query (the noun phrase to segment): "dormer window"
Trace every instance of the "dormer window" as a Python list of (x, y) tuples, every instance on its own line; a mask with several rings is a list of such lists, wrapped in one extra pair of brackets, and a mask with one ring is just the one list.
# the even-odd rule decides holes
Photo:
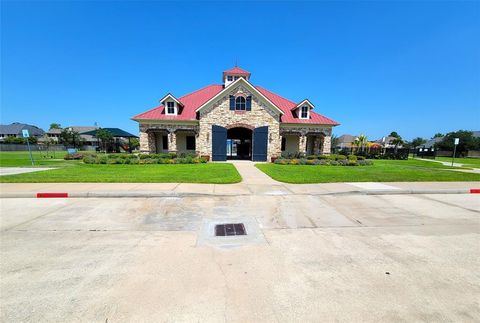
[(301, 109), (300, 114), (300, 118), (303, 119), (308, 119), (309, 117), (309, 107), (307, 106), (302, 106)]
[(168, 102), (167, 103), (167, 114), (170, 115), (174, 115), (176, 114), (175, 107), (175, 102), (170, 101)]
[(246, 109), (246, 101), (245, 97), (241, 96), (237, 96), (235, 100), (235, 110), (240, 111), (245, 111)]
[(231, 82), (232, 80), (233, 82), (233, 76), (229, 75), (228, 77), (227, 75), (227, 80)]
[(239, 78), (239, 76), (234, 76), (234, 80), (238, 80)]

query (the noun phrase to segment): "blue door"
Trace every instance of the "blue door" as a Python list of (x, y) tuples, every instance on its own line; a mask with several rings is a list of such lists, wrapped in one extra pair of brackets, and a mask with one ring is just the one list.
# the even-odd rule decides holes
[(212, 161), (226, 161), (227, 154), (226, 150), (227, 146), (227, 129), (223, 127), (214, 125), (212, 127)]
[(259, 127), (254, 129), (253, 132), (253, 138), (252, 159), (254, 161), (267, 161), (267, 157), (268, 135), (268, 126), (263, 126), (265, 127)]

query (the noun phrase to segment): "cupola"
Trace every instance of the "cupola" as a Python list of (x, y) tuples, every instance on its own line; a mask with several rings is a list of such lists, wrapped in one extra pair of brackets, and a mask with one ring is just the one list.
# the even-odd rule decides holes
[(249, 80), (251, 73), (242, 69), (238, 67), (233, 68), (223, 72), (223, 77), (224, 87), (226, 87), (235, 81), (239, 78), (242, 77), (247, 80)]

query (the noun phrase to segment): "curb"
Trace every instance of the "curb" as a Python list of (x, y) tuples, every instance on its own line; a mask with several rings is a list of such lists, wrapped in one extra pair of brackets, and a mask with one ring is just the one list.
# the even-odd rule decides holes
[[(256, 194), (235, 194), (199, 193), (188, 192), (180, 193), (169, 191), (165, 192), (151, 191), (120, 191), (116, 192), (106, 191), (97, 191), (95, 192), (40, 192), (36, 193), (30, 192), (0, 193), (0, 198), (174, 198), (189, 197), (212, 196), (248, 196)], [(295, 195), (310, 195), (314, 196), (335, 195), (389, 195), (441, 194), (480, 194), (480, 189), (466, 189), (445, 189), (441, 190), (429, 189), (406, 189), (384, 190), (368, 190), (361, 191), (357, 190), (349, 191), (318, 193), (308, 194), (310, 193), (288, 193), (284, 194), (272, 193), (257, 194), (262, 196)]]

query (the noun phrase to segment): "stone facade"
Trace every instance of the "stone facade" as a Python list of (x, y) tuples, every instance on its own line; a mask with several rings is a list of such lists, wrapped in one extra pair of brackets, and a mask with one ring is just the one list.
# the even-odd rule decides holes
[[(252, 93), (245, 88), (240, 86), (232, 89), (227, 93), (209, 106), (205, 107), (200, 113), (199, 128), (200, 127), (197, 144), (197, 149), (200, 155), (212, 155), (212, 126), (216, 125), (224, 127), (229, 127), (232, 125), (241, 125), (245, 127), (255, 128), (264, 126), (268, 126), (268, 139), (267, 160), (280, 155), (281, 151), (280, 125), (279, 121), (280, 113), (270, 108)], [(241, 93), (247, 96), (252, 96), (251, 111), (231, 111), (229, 108), (229, 95), (236, 95)]]
[[(267, 160), (281, 155), (282, 134), (290, 138), (298, 136), (298, 151), (302, 153), (329, 154), (330, 150), (332, 126), (328, 126), (305, 124), (280, 124), (280, 112), (269, 105), (262, 98), (251, 92), (241, 84), (225, 92), (223, 96), (211, 102), (200, 111), (198, 121), (185, 122), (163, 121), (144, 123), (140, 123), (140, 151), (146, 153), (153, 153), (157, 152), (155, 134), (160, 133), (168, 135), (168, 151), (177, 152), (177, 131), (189, 131), (196, 136), (196, 153), (203, 156), (212, 156), (212, 126), (215, 125), (227, 128), (242, 127), (252, 129), (268, 125)], [(230, 111), (229, 95), (239, 95), (252, 96), (251, 111)], [(307, 149), (307, 140), (313, 140), (313, 148)]]

